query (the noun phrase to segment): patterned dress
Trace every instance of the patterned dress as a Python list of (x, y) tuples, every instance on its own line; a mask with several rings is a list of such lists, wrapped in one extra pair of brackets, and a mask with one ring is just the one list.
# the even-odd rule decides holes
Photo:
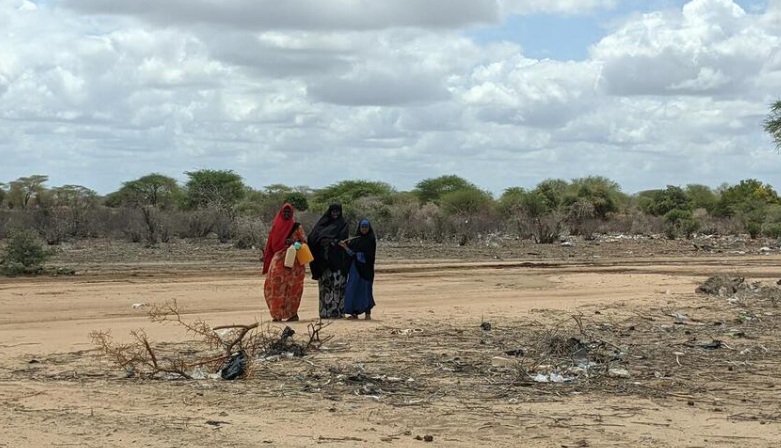
[[(303, 293), (303, 289), (305, 273), (305, 266), (296, 261), (293, 268), (285, 268), (284, 263), (287, 248), (274, 254), (264, 285), (264, 291), (265, 299), (273, 319), (278, 320), (285, 320), (297, 315)], [(305, 242), (306, 238), (303, 230), (300, 226), (291, 237), (294, 241)]]
[(345, 288), (347, 280), (347, 276), (340, 271), (332, 271), (326, 268), (319, 280), (319, 314), (322, 319), (329, 319), (340, 318), (344, 317), (345, 293)]

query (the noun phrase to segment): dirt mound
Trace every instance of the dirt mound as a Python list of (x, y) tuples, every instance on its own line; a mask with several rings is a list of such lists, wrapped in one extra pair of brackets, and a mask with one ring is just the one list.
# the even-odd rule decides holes
[(741, 277), (729, 277), (721, 275), (711, 277), (696, 289), (696, 292), (702, 294), (718, 296), (730, 296), (735, 294), (745, 286), (745, 278)]

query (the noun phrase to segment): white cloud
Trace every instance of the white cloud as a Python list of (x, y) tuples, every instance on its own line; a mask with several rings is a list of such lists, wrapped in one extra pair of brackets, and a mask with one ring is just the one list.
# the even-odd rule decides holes
[[(322, 185), (348, 177), (379, 178), (406, 188), (422, 177), (455, 172), (496, 191), (510, 185), (530, 185), (544, 178), (602, 174), (615, 178), (631, 190), (669, 183), (704, 182), (714, 184), (751, 176), (781, 183), (771, 146), (760, 130), (768, 103), (781, 89), (781, 0), (775, 0), (764, 13), (748, 13), (729, 0), (694, 0), (681, 9), (630, 16), (591, 48), (589, 59), (579, 62), (531, 59), (515, 43), (475, 43), (463, 30), (478, 23), (497, 23), (508, 14), (551, 13), (587, 13), (614, 7), (614, 1), (431, 1), (369, 2), (350, 0), (331, 2), (311, 1), (265, 2), (200, 0), (171, 2), (80, 0), (38, 5), (22, 0), (0, 0), (0, 181), (36, 172), (52, 174), (53, 183), (81, 183), (106, 192), (128, 179), (156, 170), (179, 176), (186, 170), (202, 167), (237, 169), (254, 187), (276, 182)], [(302, 180), (289, 175), (294, 164), (309, 166), (318, 165)]]
[(768, 26), (767, 17), (748, 14), (731, 0), (694, 0), (676, 12), (653, 12), (636, 19), (631, 19), (617, 30), (603, 39), (591, 49), (591, 57), (604, 65), (603, 84), (608, 93), (619, 95), (723, 95), (742, 96), (748, 91), (755, 92), (756, 81), (759, 76), (773, 77), (779, 69), (776, 62), (781, 55), (781, 34), (778, 27)]

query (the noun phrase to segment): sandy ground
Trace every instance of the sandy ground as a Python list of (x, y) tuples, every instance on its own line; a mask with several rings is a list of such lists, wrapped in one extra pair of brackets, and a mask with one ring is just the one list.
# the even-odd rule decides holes
[[(133, 303), (153, 304), (176, 299), (189, 316), (202, 318), (213, 325), (269, 320), (262, 296), (262, 279), (252, 268), (190, 270), (183, 276), (173, 268), (138, 269), (131, 276), (117, 273), (66, 278), (0, 280), (0, 447), (77, 446), (210, 446), (436, 446), (461, 447), (483, 446), (598, 447), (608, 446), (701, 447), (736, 446), (776, 447), (781, 441), (780, 400), (753, 400), (754, 388), (769, 388), (772, 399), (781, 379), (768, 377), (740, 385), (723, 397), (711, 391), (661, 397), (624, 393), (558, 393), (555, 388), (519, 392), (511, 387), (481, 399), (464, 391), (425, 397), (422, 401), (365, 396), (358, 394), (330, 394), (295, 386), (305, 371), (320, 363), (389, 369), (415, 357), (413, 350), (452, 351), (445, 340), (397, 340), (390, 336), (400, 329), (464, 328), (470, 334), (485, 320), (500, 328), (533, 320), (546, 311), (577, 313), (643, 312), (692, 304), (695, 286), (714, 273), (738, 274), (757, 279), (781, 279), (781, 256), (717, 257), (713, 256), (571, 262), (462, 262), (435, 260), (383, 264), (375, 282), (378, 305), (372, 322), (337, 321), (326, 330), (345, 351), (316, 353), (308, 360), (279, 361), (271, 373), (246, 381), (168, 381), (127, 379), (93, 349), (87, 334), (106, 328), (122, 340), (131, 329), (145, 328), (154, 341), (185, 341), (179, 328), (150, 324), (143, 309), (133, 309)], [(316, 285), (308, 281), (301, 311), (302, 321), (291, 326), (303, 334), (316, 315)], [(490, 385), (465, 381), (449, 390), (472, 388), (490, 389)], [(741, 394), (749, 398), (741, 403), (726, 399)], [(754, 419), (734, 418), (753, 410)], [(391, 353), (395, 361), (376, 364)], [(430, 444), (415, 437), (433, 435)]]

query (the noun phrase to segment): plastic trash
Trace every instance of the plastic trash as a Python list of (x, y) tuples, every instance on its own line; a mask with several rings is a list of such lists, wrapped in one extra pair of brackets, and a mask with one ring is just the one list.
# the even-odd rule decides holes
[(712, 342), (708, 343), (700, 344), (699, 346), (704, 349), (709, 350), (714, 350), (719, 349), (723, 347), (723, 342), (719, 340), (713, 340)]
[(630, 378), (630, 374), (626, 369), (618, 368), (611, 368), (608, 373), (610, 377), (619, 378)]
[(230, 358), (220, 372), (221, 377), (225, 380), (234, 380), (244, 375), (247, 363), (247, 357), (246, 353), (242, 351), (235, 354)]
[(482, 330), (488, 332), (492, 330), (492, 326), (490, 322), (482, 322), (480, 326)]

